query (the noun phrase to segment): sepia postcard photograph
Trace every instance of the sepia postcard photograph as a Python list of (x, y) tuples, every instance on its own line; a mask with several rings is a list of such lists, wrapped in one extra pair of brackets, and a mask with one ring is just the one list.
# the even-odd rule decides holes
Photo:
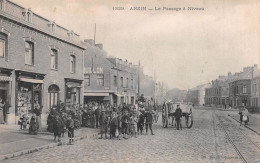
[(86, 163), (165, 163), (260, 163), (260, 0), (254, 0), (55, 0), (0, 0), (0, 163), (69, 163), (73, 162)]

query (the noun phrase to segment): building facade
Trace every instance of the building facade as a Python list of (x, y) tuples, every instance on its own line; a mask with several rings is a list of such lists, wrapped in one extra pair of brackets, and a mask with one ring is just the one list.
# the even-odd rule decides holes
[(210, 88), (206, 88), (205, 91), (205, 105), (208, 106), (223, 107), (227, 107), (229, 104), (229, 87), (228, 80), (224, 79), (224, 81), (221, 76), (219, 78), (213, 81)]
[(257, 107), (259, 111), (260, 107), (260, 71), (259, 69), (255, 69), (253, 74), (253, 78), (251, 82), (251, 106), (253, 107)]
[(123, 103), (130, 104), (135, 104), (136, 97), (137, 91), (137, 67), (133, 65), (133, 64), (118, 58), (107, 58), (107, 55), (105, 51), (103, 51), (101, 44), (96, 45), (93, 40), (85, 40), (84, 44), (87, 48), (84, 54), (84, 64), (85, 68), (84, 73), (84, 103), (86, 104), (92, 102), (114, 104), (118, 105)]
[(30, 115), (36, 107), (42, 108), (42, 123), (46, 125), (46, 115), (51, 107), (58, 104), (59, 100), (63, 102), (68, 106), (75, 104), (82, 104), (83, 100), (83, 93), (81, 86), (83, 79), (83, 55), (85, 47), (81, 45), (79, 35), (58, 25), (54, 21), (50, 21), (25, 8), (7, 0), (2, 0), (0, 14), (0, 71), (0, 95), (6, 104), (4, 110), (5, 119), (7, 123), (17, 123), (20, 110), (26, 110)]
[(251, 91), (251, 80), (249, 79), (242, 79), (240, 80), (236, 80), (232, 82), (229, 83), (229, 90), (230, 104), (233, 108), (237, 108), (243, 106), (250, 106), (251, 102), (250, 103)]
[(201, 85), (200, 85), (189, 90), (188, 89), (186, 100), (187, 102), (191, 102), (195, 105), (201, 106), (205, 104), (205, 89), (210, 87), (211, 86), (210, 83), (205, 84)]

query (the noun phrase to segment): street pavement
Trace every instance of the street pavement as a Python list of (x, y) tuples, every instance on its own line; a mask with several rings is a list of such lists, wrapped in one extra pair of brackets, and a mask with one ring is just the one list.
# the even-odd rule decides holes
[[(5, 160), (2, 162), (62, 162), (200, 162), (242, 162), (242, 161), (232, 145), (227, 139), (218, 119), (216, 118), (215, 114), (222, 114), (222, 116), (227, 116), (211, 108), (198, 109), (194, 108), (194, 123), (191, 129), (186, 128), (183, 122), (183, 130), (178, 130), (174, 127), (164, 128), (161, 127), (161, 120), (153, 126), (155, 135), (151, 135), (150, 132), (146, 135), (140, 135), (136, 138), (124, 139), (123, 140), (97, 139), (96, 135), (78, 141), (73, 145), (64, 145), (42, 150), (40, 151)], [(234, 119), (231, 123), (238, 124)], [(247, 152), (250, 153), (250, 148)], [(248, 153), (242, 153), (246, 155)]]

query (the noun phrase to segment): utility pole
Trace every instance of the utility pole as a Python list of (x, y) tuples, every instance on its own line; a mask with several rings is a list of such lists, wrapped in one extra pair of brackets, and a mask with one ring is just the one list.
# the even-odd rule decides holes
[(94, 45), (96, 45), (96, 24), (95, 22), (94, 33)]
[(139, 59), (138, 70), (138, 99), (140, 96), (140, 61)]

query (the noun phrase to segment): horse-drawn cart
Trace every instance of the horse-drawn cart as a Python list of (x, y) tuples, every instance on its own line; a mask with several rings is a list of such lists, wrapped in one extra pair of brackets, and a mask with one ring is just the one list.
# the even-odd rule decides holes
[(163, 104), (162, 115), (162, 123), (164, 128), (167, 128), (170, 120), (169, 121), (170, 117), (173, 118), (174, 118), (175, 115), (174, 114), (178, 104), (179, 105), (182, 110), (182, 117), (184, 117), (187, 128), (191, 128), (193, 124), (193, 107), (192, 105), (181, 102), (166, 102)]

